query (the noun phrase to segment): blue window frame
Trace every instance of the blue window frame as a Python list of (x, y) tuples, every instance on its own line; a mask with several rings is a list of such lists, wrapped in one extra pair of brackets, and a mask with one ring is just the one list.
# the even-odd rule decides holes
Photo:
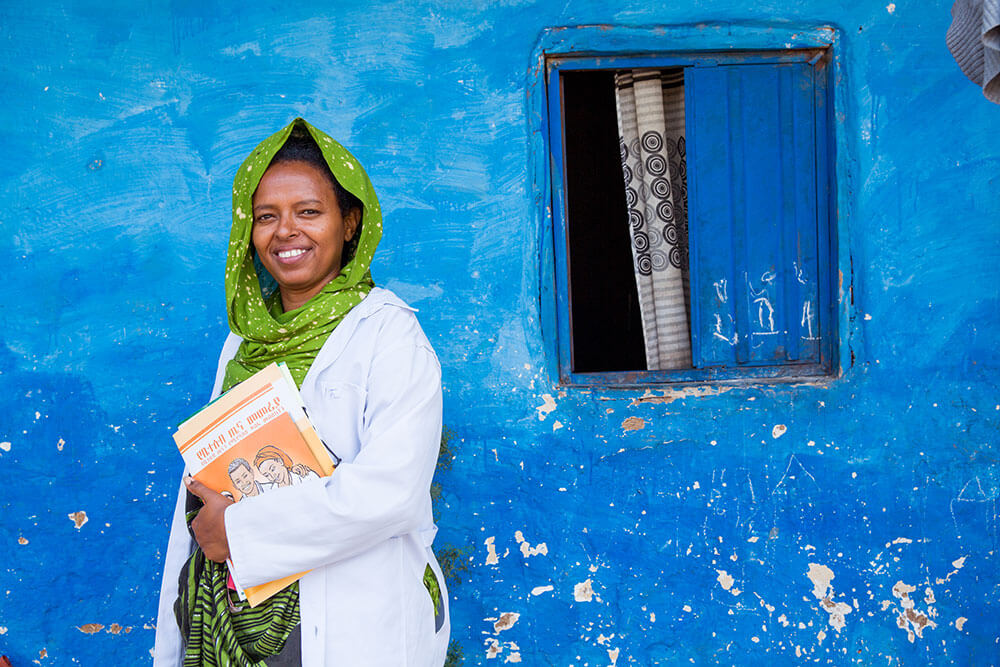
[[(623, 385), (751, 379), (804, 379), (836, 373), (838, 346), (837, 270), (833, 175), (833, 102), (829, 44), (775, 49), (623, 53), (628, 45), (617, 44), (613, 54), (589, 53), (578, 45), (564, 53), (544, 52), (548, 149), (551, 184), (551, 241), (559, 376), (562, 383), (574, 385)], [(576, 365), (574, 337), (587, 334), (573, 328), (570, 237), (574, 230), (566, 189), (565, 78), (577, 71), (683, 68), (686, 122), (690, 331), (693, 363), (690, 368), (651, 371), (633, 367), (591, 371)]]

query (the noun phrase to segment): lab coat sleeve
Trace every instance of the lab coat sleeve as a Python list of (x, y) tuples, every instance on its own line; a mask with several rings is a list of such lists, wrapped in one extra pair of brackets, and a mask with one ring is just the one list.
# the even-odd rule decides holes
[(429, 489), (439, 451), (442, 403), (439, 362), (430, 347), (410, 340), (378, 353), (370, 366), (360, 451), (353, 461), (340, 464), (331, 476), (276, 490), (235, 504), (226, 509), (225, 521), (235, 578), (244, 588), (353, 557), (390, 538), (417, 530), (427, 515)]
[(161, 585), (155, 640), (153, 666), (158, 667), (176, 667), (182, 663), (181, 647), (181, 638), (173, 607), (178, 595), (178, 580), (180, 572), (190, 553), (191, 543), (185, 520), (185, 507), (186, 491), (182, 483), (179, 490), (172, 520)]

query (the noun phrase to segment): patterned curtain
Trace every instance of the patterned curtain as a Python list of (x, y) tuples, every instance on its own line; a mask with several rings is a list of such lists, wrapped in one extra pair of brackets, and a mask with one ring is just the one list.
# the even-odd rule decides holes
[(636, 281), (643, 325), (648, 370), (687, 368), (692, 366), (689, 323), (687, 242), (687, 196), (685, 171), (684, 106), (683, 73), (682, 69), (622, 71), (616, 75), (616, 91), (620, 144)]

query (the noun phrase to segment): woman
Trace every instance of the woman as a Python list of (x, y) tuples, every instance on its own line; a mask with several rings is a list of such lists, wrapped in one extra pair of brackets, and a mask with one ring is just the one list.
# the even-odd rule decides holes
[[(339, 466), (330, 477), (311, 479), (234, 503), (186, 476), (178, 500), (164, 567), (154, 665), (353, 665), (442, 665), (449, 635), (446, 589), (430, 547), (435, 533), (429, 491), (441, 437), (440, 366), (411, 309), (391, 293), (374, 286), (368, 269), (382, 230), (381, 212), (369, 179), (355, 158), (327, 135), (299, 119), (260, 144), (239, 169), (233, 189), (233, 222), (224, 277), (231, 334), (222, 349), (213, 397), (272, 362), (285, 361), (295, 379), (313, 424)], [(237, 601), (227, 582), (230, 575), (243, 589), (307, 570), (302, 579), (255, 609)]]
[(279, 448), (272, 445), (268, 445), (260, 449), (254, 459), (255, 466), (268, 481), (273, 489), (301, 483), (306, 479), (319, 477), (313, 470), (302, 464), (293, 464), (290, 458)]

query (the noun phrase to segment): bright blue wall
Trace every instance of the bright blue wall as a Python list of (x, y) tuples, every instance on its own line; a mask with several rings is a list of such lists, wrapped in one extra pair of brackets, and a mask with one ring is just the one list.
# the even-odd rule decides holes
[[(467, 545), (471, 561), (453, 602), (455, 633), (472, 665), (519, 655), (525, 664), (603, 664), (792, 662), (797, 654), (832, 664), (985, 664), (997, 660), (998, 438), (997, 347), (1000, 324), (1000, 111), (963, 77), (944, 46), (950, 1), (695, 0), (671, 3), (582, 1), (427, 4), (402, 0), (371, 11), (366, 3), (174, 1), (170, 3), (14, 2), (0, 6), (0, 264), (9, 278), (0, 310), (0, 648), (16, 665), (135, 664), (148, 657), (167, 521), (181, 465), (169, 436), (172, 426), (206, 398), (225, 326), (221, 283), (232, 174), (256, 141), (301, 114), (347, 144), (370, 170), (387, 218), (375, 278), (414, 304), (444, 366), (446, 423), (456, 432), (454, 467), (446, 475), (439, 544)], [(845, 241), (845, 374), (824, 386), (759, 386), (715, 392), (584, 391), (555, 387), (539, 322), (540, 246), (529, 124), (532, 52), (545, 26), (597, 23), (624, 26), (741, 19), (836, 25), (842, 30), (841, 232)], [(841, 630), (813, 592), (827, 593), (823, 566), (833, 573), (831, 603), (850, 605)], [(934, 621), (912, 640), (896, 622), (912, 602), (914, 618)], [(519, 614), (510, 629), (496, 631), (493, 622), (506, 612)], [(594, 597), (578, 602), (573, 591), (589, 580)], [(543, 554), (523, 556), (518, 535), (533, 548), (544, 542)], [(68, 515), (79, 510), (89, 519), (78, 529)]]

